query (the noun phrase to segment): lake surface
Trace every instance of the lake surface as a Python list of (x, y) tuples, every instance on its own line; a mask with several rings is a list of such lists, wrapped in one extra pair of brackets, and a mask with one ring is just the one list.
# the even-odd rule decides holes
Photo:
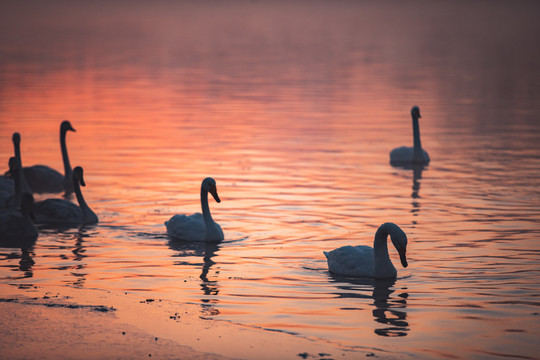
[[(99, 225), (77, 229), (40, 229), (39, 238), (31, 249), (0, 248), (0, 282), (18, 285), (59, 285), (113, 291), (200, 305), (201, 316), (327, 342), (356, 358), (373, 351), (378, 357), (443, 358), (538, 358), (540, 329), (540, 64), (538, 2), (393, 2), (205, 2), (195, 4), (170, 2), (8, 3), (0, 4), (0, 168), (5, 169), (12, 153), (11, 134), (21, 132), (23, 165), (44, 164), (62, 170), (57, 131), (62, 120), (69, 119), (76, 130), (67, 139), (71, 164), (84, 166), (86, 185), (82, 193), (100, 219)], [(372, 245), (377, 226), (390, 220), (407, 232), (409, 268), (402, 268), (395, 248), (389, 249), (399, 277), (394, 281), (374, 281), (330, 275), (323, 252), (348, 244)], [(223, 243), (208, 245), (168, 240), (163, 223), (174, 214), (200, 212), (199, 185), (206, 176), (215, 178), (221, 203), (210, 200), (211, 212), (226, 234)], [(389, 151), (400, 145), (412, 146), (411, 106), (420, 105), (422, 144), (433, 160), (426, 168), (406, 169), (389, 165)]]

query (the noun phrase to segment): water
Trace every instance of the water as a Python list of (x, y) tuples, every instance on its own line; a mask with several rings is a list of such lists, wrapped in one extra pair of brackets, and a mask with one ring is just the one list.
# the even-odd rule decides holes
[[(367, 349), (380, 355), (419, 358), (536, 358), (538, 351), (540, 291), (539, 247), (540, 87), (537, 2), (442, 3), (299, 2), (287, 3), (248, 2), (181, 4), (66, 3), (22, 5), (0, 4), (0, 157), (5, 164), (12, 153), (11, 133), (21, 132), (24, 165), (43, 163), (62, 169), (57, 137), (60, 121), (68, 118), (78, 132), (67, 134), (71, 164), (85, 167), (85, 197), (100, 219), (99, 225), (80, 229), (42, 229), (32, 249), (0, 248), (0, 282), (9, 284), (58, 285), (116, 291), (198, 305), (203, 316), (327, 342), (362, 356)], [(343, 278), (329, 274), (322, 251), (348, 244), (371, 244), (377, 227), (388, 220), (400, 225), (409, 236), (408, 268), (403, 269), (393, 248), (390, 255), (400, 274), (395, 281), (385, 282)], [(212, 214), (225, 231), (225, 241), (216, 245), (181, 243), (168, 240), (163, 223), (174, 214), (200, 211), (199, 186), (205, 176), (214, 176), (222, 203), (209, 202)], [(424, 169), (406, 169), (389, 166), (389, 153), (394, 147), (412, 144), (410, 106), (420, 105), (422, 143), (433, 161)]]

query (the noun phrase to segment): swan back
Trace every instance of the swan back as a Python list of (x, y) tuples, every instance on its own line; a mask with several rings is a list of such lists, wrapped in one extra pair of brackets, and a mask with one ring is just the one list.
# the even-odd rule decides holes
[(347, 245), (324, 253), (327, 259), (329, 270), (333, 273), (346, 276), (357, 277), (372, 277), (374, 270), (374, 259), (373, 248), (368, 246), (353, 246)]

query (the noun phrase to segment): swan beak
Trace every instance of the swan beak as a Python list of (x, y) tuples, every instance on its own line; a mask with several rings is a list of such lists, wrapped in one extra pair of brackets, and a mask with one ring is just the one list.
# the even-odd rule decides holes
[(212, 195), (217, 203), (220, 203), (221, 201), (218, 195), (216, 186), (214, 185), (210, 185), (210, 187), (209, 191)]
[(408, 265), (406, 257), (406, 252), (403, 250), (398, 252), (400, 253), (399, 254), (401, 262), (403, 267), (406, 268)]

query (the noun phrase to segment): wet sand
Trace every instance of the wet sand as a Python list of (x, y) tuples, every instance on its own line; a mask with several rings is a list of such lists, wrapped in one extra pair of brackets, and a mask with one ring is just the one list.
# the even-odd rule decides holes
[[(340, 349), (337, 345), (280, 332), (266, 330), (220, 321), (203, 315), (199, 304), (180, 304), (153, 298), (142, 298), (126, 293), (114, 293), (100, 290), (78, 289), (66, 287), (31, 286), (19, 287), (0, 283), (0, 354), (3, 359), (203, 359), (323, 359), (343, 359), (378, 355), (371, 349)], [(377, 354), (387, 358), (389, 354), (381, 352)]]

